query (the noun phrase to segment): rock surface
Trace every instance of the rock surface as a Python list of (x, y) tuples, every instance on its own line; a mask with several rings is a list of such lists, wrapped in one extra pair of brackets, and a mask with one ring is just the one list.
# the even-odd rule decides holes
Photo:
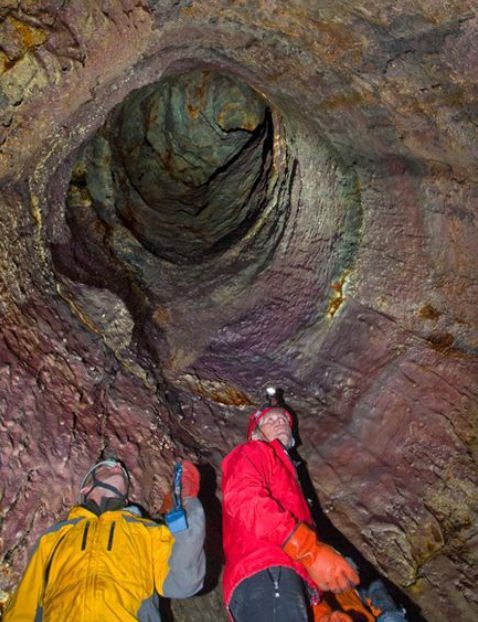
[(270, 382), (282, 387), (298, 418), (304, 458), (324, 512), (355, 550), (398, 588), (416, 620), (474, 622), (478, 614), (477, 581), (478, 322), (477, 231), (478, 181), (478, 25), (475, 2), (350, 0), (346, 2), (183, 0), (4, 0), (0, 5), (0, 314), (0, 435), (1, 563), (0, 590), (11, 591), (36, 537), (76, 499), (78, 480), (100, 453), (114, 449), (132, 469), (138, 500), (154, 511), (160, 506), (175, 455), (189, 456), (208, 473), (209, 555), (211, 562), (205, 595), (171, 606), (173, 620), (218, 620), (222, 614), (218, 584), (221, 563), (219, 503), (213, 480), (223, 456), (243, 438), (247, 416)]

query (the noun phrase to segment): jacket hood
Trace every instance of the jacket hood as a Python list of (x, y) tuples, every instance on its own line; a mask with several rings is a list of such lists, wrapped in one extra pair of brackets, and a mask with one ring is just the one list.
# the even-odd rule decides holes
[(262, 409), (257, 410), (250, 415), (248, 424), (247, 435), (247, 441), (251, 440), (254, 432), (258, 426), (261, 420), (266, 414), (272, 410), (276, 410), (281, 409), (286, 415), (288, 419), (289, 425), (291, 430), (293, 430), (293, 420), (292, 416), (287, 409), (281, 406), (269, 406)]

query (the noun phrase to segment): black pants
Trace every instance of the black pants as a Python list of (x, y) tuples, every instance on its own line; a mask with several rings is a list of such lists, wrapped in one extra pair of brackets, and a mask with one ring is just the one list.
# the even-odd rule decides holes
[(235, 622), (308, 622), (308, 599), (304, 582), (293, 570), (283, 567), (273, 567), (260, 572), (241, 582), (234, 591), (230, 605), (230, 610)]

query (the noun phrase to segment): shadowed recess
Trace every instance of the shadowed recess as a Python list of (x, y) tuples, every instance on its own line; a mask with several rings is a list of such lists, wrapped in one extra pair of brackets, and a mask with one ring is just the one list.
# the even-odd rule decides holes
[(196, 71), (170, 76), (159, 82), (134, 92), (113, 113), (106, 124), (85, 147), (75, 167), (67, 204), (72, 211), (80, 204), (86, 187), (99, 217), (108, 222), (114, 212), (147, 250), (155, 255), (176, 263), (194, 262), (230, 246), (236, 238), (242, 237), (254, 221), (266, 197), (273, 129), (270, 113), (262, 99), (246, 85), (231, 77), (205, 71)]

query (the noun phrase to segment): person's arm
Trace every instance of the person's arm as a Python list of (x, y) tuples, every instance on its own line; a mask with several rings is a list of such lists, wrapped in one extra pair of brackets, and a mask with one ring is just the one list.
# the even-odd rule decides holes
[(46, 568), (49, 557), (56, 541), (53, 536), (43, 536), (39, 541), (35, 550), (32, 555), (22, 578), (16, 590), (8, 602), (2, 618), (3, 622), (31, 622), (35, 620), (41, 620), (42, 600), (45, 578)]
[(188, 528), (172, 535), (167, 527), (162, 528), (167, 531), (173, 545), (165, 556), (165, 549), (156, 548), (155, 563), (157, 570), (157, 579), (156, 586), (159, 593), (163, 596), (170, 598), (185, 598), (193, 595), (202, 588), (206, 569), (206, 563), (204, 550), (205, 528), (205, 517), (203, 507), (197, 497), (199, 491), (200, 481), (199, 472), (193, 464), (188, 461), (183, 461), (182, 499), (187, 518)]
[(247, 538), (247, 534), (253, 534), (256, 538), (266, 540), (281, 547), (297, 526), (297, 519), (281, 505), (280, 500), (271, 496), (269, 481), (274, 477), (280, 477), (280, 471), (283, 466), (272, 453), (258, 444), (257, 447), (245, 446), (235, 451), (223, 464), (223, 507), (225, 512), (237, 520), (244, 528), (244, 532), (238, 536)]
[(168, 562), (169, 569), (162, 587), (162, 595), (171, 598), (186, 598), (198, 592), (202, 587), (206, 569), (206, 563), (204, 550), (205, 526), (205, 517), (203, 507), (197, 498), (191, 497), (184, 500), (184, 506), (187, 516), (188, 528), (174, 535), (174, 542)]

